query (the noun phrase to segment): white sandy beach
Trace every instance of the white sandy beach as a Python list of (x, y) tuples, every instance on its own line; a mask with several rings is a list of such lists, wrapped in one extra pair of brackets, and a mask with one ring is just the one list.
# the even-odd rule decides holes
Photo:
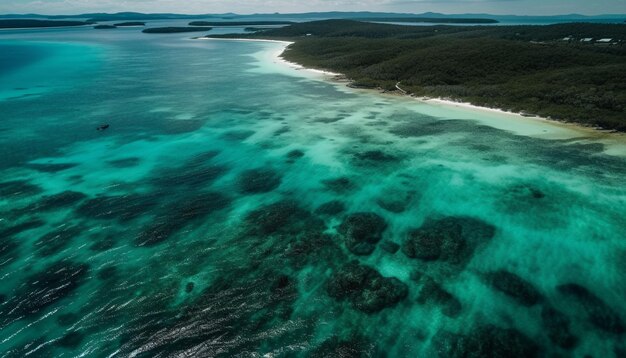
[(222, 41), (229, 41), (250, 42), (263, 42), (276, 43), (285, 44), (285, 47), (293, 43), (294, 42), (276, 40), (260, 39), (252, 39), (230, 38), (213, 38), (203, 37), (199, 37), (195, 39), (197, 39), (201, 40)]
[[(337, 85), (339, 89), (345, 91), (370, 93), (375, 92), (380, 94), (413, 100), (426, 106), (420, 109), (423, 113), (455, 119), (462, 119), (475, 120), (492, 127), (513, 132), (517, 134), (547, 139), (574, 139), (578, 141), (601, 142), (606, 146), (605, 153), (626, 157), (626, 134), (587, 127), (574, 123), (563, 122), (536, 116), (528, 116), (500, 109), (479, 106), (468, 103), (439, 98), (418, 97), (388, 93), (382, 93), (378, 90), (354, 88), (344, 86), (348, 79), (338, 80), (343, 74), (323, 70), (308, 68), (296, 63), (285, 60), (283, 55), (287, 47), (293, 43), (288, 41), (257, 39), (239, 39), (199, 38), (206, 40), (257, 42), (275, 43), (281, 45), (278, 49), (264, 52), (257, 56), (260, 61), (266, 64), (271, 64), (297, 71), (301, 76), (330, 82)], [(447, 114), (443, 116), (438, 108), (444, 109)], [(274, 68), (274, 70), (281, 72), (281, 68)]]

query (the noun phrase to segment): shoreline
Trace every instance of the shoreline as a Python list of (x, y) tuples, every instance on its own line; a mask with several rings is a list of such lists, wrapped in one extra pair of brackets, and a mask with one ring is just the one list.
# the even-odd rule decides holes
[[(523, 115), (523, 112), (514, 112), (496, 108), (475, 105), (469, 102), (457, 101), (440, 97), (417, 97), (401, 89), (398, 84), (396, 87), (399, 93), (385, 91), (379, 88), (367, 88), (349, 87), (356, 90), (371, 91), (381, 94), (392, 95), (415, 100), (424, 103), (447, 106), (458, 108), (468, 109), (512, 116), (526, 120), (530, 119), (544, 121), (551, 124), (571, 126), (584, 130), (589, 130), (604, 134), (621, 136), (625, 134), (620, 132), (612, 130), (608, 130), (597, 127), (586, 126), (575, 122), (562, 121), (534, 115)], [(310, 68), (308, 68), (297, 63), (286, 60), (282, 55), (286, 47), (276, 55), (277, 61), (296, 69), (301, 70), (305, 70), (314, 73), (337, 77), (342, 77), (342, 79), (333, 78), (329, 79), (335, 82), (352, 83), (352, 81), (343, 74), (334, 72)], [(269, 40), (258, 40), (261, 41), (268, 41), (287, 44), (287, 46), (294, 42)], [(251, 42), (256, 40), (247, 40)]]
[[(304, 66), (297, 63), (286, 60), (283, 56), (285, 49), (286, 51), (286, 45), (275, 57), (278, 62), (293, 68), (297, 70), (302, 70), (318, 74), (335, 77), (344, 77), (346, 80), (346, 82), (352, 82), (346, 78), (344, 74), (323, 70), (308, 68)], [(292, 44), (292, 41), (287, 43)]]
[(303, 66), (294, 62), (288, 61), (282, 57), (282, 55), (287, 47), (295, 42), (288, 41), (276, 40), (262, 39), (256, 39), (226, 38), (217, 38), (199, 37), (194, 39), (205, 40), (232, 41), (247, 42), (256, 42), (275, 43), (284, 45), (285, 46), (275, 53), (273, 57), (279, 62), (293, 68), (297, 70), (303, 70), (314, 73), (327, 75), (332, 76), (343, 76), (342, 74), (333, 72), (309, 68)]
[(295, 42), (277, 40), (261, 39), (254, 39), (232, 38), (220, 38), (200, 37), (196, 37), (192, 39), (196, 39), (198, 40), (225, 41), (229, 41), (250, 42), (265, 42), (274, 43), (285, 44), (285, 48), (289, 45), (294, 43)]
[[(474, 105), (468, 102), (456, 101), (444, 98), (430, 97), (417, 97), (409, 94), (397, 87), (398, 91), (385, 91), (378, 88), (362, 88), (345, 86), (353, 91), (362, 91), (366, 93), (375, 93), (379, 95), (401, 98), (432, 106), (442, 106), (447, 108), (469, 110), (480, 113), (504, 116), (530, 126), (534, 123), (551, 126), (571, 133), (563, 137), (563, 133), (555, 138), (546, 139), (603, 140), (607, 147), (605, 153), (626, 157), (626, 133), (594, 127), (587, 126), (574, 122), (563, 121), (532, 115), (522, 115), (522, 111), (518, 113), (500, 109)], [(197, 39), (210, 40), (276, 43), (283, 45), (280, 50), (272, 53), (272, 58), (278, 63), (298, 71), (305, 71), (317, 75), (318, 79), (336, 84), (349, 84), (353, 82), (343, 74), (339, 73), (306, 67), (297, 63), (286, 60), (283, 55), (287, 47), (295, 42), (268, 39), (208, 38), (203, 37)], [(504, 122), (492, 122), (488, 124), (496, 128), (514, 131), (506, 126), (501, 126)], [(540, 133), (526, 135), (538, 137), (545, 137)]]

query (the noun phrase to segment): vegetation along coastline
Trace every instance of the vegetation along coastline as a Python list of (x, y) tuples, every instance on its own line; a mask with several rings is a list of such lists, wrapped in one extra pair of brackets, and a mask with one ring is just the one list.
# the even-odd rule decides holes
[(190, 26), (192, 27), (163, 27), (147, 28), (141, 31), (144, 33), (153, 34), (181, 33), (192, 32), (204, 32), (212, 30), (212, 27), (202, 27), (198, 26), (196, 27)]
[(307, 67), (341, 73), (351, 80), (354, 87), (379, 88), (390, 91), (401, 89), (410, 95), (421, 97), (444, 98), (476, 105), (622, 132), (626, 131), (626, 26), (619, 24), (572, 23), (543, 26), (409, 26), (370, 23), (347, 20), (326, 20), (291, 25), (286, 27), (247, 34), (215, 35), (209, 37), (218, 38), (276, 39), (293, 42), (282, 56), (287, 60)]

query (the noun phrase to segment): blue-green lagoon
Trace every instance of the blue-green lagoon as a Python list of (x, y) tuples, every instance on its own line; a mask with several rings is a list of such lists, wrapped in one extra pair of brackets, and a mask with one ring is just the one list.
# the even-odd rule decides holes
[(171, 356), (270, 357), (388, 356), (399, 357), (501, 357), (564, 356), (623, 357), (626, 353), (626, 183), (626, 157), (623, 137), (512, 115), (428, 103), (406, 98), (350, 89), (315, 73), (286, 66), (275, 58), (285, 46), (278, 43), (192, 40), (186, 35), (144, 35), (134, 28), (106, 32), (77, 28), (65, 29), (2, 31), (0, 40), (0, 353), (8, 357), (167, 357)]

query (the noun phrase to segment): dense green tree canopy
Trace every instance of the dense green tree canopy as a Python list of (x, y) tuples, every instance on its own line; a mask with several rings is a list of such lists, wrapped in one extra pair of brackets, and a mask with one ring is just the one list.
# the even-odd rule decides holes
[[(358, 86), (393, 90), (397, 83), (406, 91), (419, 96), (443, 97), (466, 101), (479, 105), (526, 112), (561, 120), (572, 121), (626, 132), (626, 25), (610, 24), (573, 23), (543, 26), (400, 26), (341, 20), (331, 20), (298, 24), (244, 36), (285, 39), (295, 41), (284, 54), (286, 58), (306, 66), (344, 73)], [(600, 39), (612, 39), (609, 43), (596, 42)]]

